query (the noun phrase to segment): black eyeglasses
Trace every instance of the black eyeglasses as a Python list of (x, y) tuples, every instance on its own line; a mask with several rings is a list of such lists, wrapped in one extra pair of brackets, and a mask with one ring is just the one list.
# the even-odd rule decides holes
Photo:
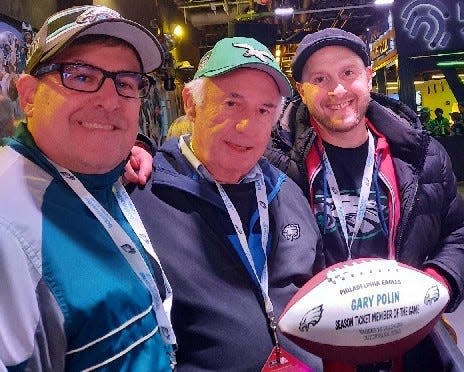
[(113, 72), (107, 71), (92, 65), (76, 63), (56, 63), (40, 67), (35, 71), (34, 76), (39, 76), (56, 71), (60, 73), (61, 79), (63, 86), (72, 90), (83, 92), (95, 92), (99, 90), (107, 77), (113, 80), (118, 95), (129, 98), (142, 98), (148, 95), (153, 80), (148, 75), (141, 73), (121, 71), (117, 72)]

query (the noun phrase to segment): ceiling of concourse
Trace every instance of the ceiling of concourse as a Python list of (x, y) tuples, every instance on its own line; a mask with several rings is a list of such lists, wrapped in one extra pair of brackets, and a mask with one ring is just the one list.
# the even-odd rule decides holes
[[(367, 28), (375, 24), (380, 17), (386, 15), (389, 6), (378, 6), (374, 4), (375, 0), (138, 0), (134, 1), (122, 0), (0, 0), (0, 15), (4, 14), (18, 21), (27, 20), (37, 31), (48, 15), (71, 6), (87, 4), (104, 5), (114, 9), (126, 17), (142, 24), (161, 38), (169, 52), (166, 64), (160, 74), (172, 76), (175, 72), (182, 81), (190, 80), (200, 57), (214, 46), (217, 41), (228, 36), (248, 36), (257, 39), (268, 46), (279, 58), (282, 69), (290, 75), (290, 63), (297, 45), (306, 34), (329, 27), (338, 27), (352, 32), (360, 36), (374, 33), (366, 33)], [(276, 8), (293, 8), (293, 15), (275, 15)], [(183, 26), (184, 35), (178, 36), (174, 33), (176, 25)]]
[[(375, 6), (373, 0), (350, 0), (346, 1), (336, 0), (173, 0), (183, 15), (185, 20), (190, 22), (194, 27), (200, 31), (200, 48), (210, 48), (218, 40), (229, 35), (241, 34), (238, 29), (243, 30), (244, 26), (248, 26), (248, 30), (258, 24), (266, 24), (270, 27), (262, 29), (274, 33), (276, 43), (298, 43), (305, 34), (329, 27), (336, 27), (345, 29), (359, 35), (365, 31), (386, 8)], [(285, 16), (276, 16), (274, 12), (276, 8), (290, 8), (294, 9), (293, 15)]]

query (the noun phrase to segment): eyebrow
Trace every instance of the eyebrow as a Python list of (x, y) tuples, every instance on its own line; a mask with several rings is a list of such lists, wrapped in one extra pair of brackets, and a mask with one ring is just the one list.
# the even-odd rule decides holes
[[(358, 66), (356, 62), (351, 62), (353, 63), (348, 62), (348, 63), (341, 65), (340, 68), (343, 69), (351, 68), (355, 69), (363, 69), (364, 65), (363, 67), (359, 66)], [(326, 70), (315, 70), (311, 71), (311, 69), (308, 73), (309, 75), (318, 74), (326, 74), (328, 70), (329, 69), (324, 69)], [(330, 69), (330, 71), (333, 71), (333, 69)], [(316, 68), (318, 68), (317, 66)]]
[(77, 64), (87, 64), (89, 63), (81, 59), (76, 59), (74, 60), (75, 59), (67, 61), (55, 62), (56, 63), (60, 63)]
[(263, 106), (270, 108), (275, 108), (278, 106), (272, 103), (264, 103)]
[[(240, 94), (235, 92), (232, 92), (228, 95), (232, 97), (232, 98), (245, 100), (245, 98), (244, 96)], [(276, 108), (277, 106), (276, 104), (270, 103), (263, 103), (262, 105), (268, 108)]]
[(238, 93), (234, 92), (230, 92), (229, 95), (230, 96), (233, 98), (241, 99), (245, 99), (244, 96)]

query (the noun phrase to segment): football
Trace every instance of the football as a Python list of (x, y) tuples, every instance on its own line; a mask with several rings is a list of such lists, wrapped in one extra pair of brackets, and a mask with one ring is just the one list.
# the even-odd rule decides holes
[(387, 360), (400, 355), (414, 347), (430, 332), (449, 301), (448, 288), (428, 274), (407, 265), (392, 260), (369, 258), (363, 258), (340, 263), (327, 268), (316, 275), (298, 291), (285, 308), (279, 321), (279, 328), (287, 337), (304, 349), (325, 359), (355, 364), (361, 364)]

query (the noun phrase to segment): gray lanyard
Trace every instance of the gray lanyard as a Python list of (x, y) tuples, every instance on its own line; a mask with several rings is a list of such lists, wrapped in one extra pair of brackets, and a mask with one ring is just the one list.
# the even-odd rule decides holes
[(357, 212), (356, 217), (355, 224), (351, 238), (349, 237), (347, 228), (346, 217), (337, 182), (328, 158), (325, 152), (323, 154), (323, 160), (326, 170), (327, 181), (331, 192), (332, 197), (340, 222), (346, 244), (348, 248), (348, 259), (352, 258), (351, 248), (357, 234), (363, 221), (369, 198), (372, 180), (374, 163), (374, 156), (375, 152), (374, 141), (372, 133), (368, 130), (368, 152), (362, 180)]
[(171, 368), (175, 368), (175, 361), (176, 339), (170, 319), (170, 315), (173, 297), (172, 293), (172, 289), (162, 267), (159, 259), (153, 248), (145, 228), (129, 196), (121, 183), (117, 182), (113, 185), (113, 192), (124, 215), (145, 249), (159, 265), (162, 275), (166, 293), (166, 300), (163, 302), (153, 276), (138, 249), (134, 248), (134, 243), (120, 225), (90, 193), (78, 179), (68, 170), (56, 164), (49, 160), (52, 165), (57, 169), (62, 178), (95, 216), (100, 222), (111, 237), (120, 251), (138, 277), (150, 292), (152, 299), (152, 303), (164, 342), (172, 347), (171, 360)]

